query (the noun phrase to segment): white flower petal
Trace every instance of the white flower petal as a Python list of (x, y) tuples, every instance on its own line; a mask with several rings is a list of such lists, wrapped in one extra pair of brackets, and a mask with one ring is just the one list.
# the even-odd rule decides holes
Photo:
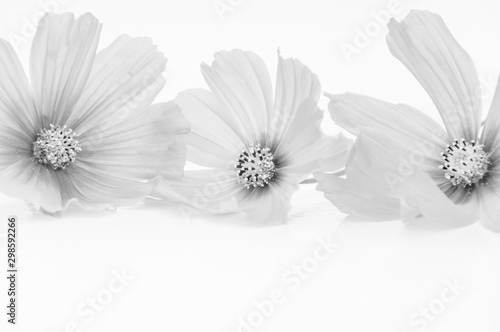
[(329, 176), (318, 186), (332, 202), (346, 212), (377, 220), (390, 219), (400, 219), (400, 200), (406, 180), (421, 169), (434, 174), (439, 171), (438, 166), (441, 162), (440, 152), (445, 148), (446, 143), (442, 138), (447, 136), (442, 129), (430, 118), (417, 110), (405, 105), (394, 105), (371, 98), (352, 94), (346, 94), (337, 96), (328, 95), (331, 100), (329, 110), (333, 118), (339, 125), (358, 136), (346, 163), (346, 179)]
[(318, 182), (317, 190), (324, 192), (325, 197), (329, 200), (343, 213), (361, 216), (369, 219), (378, 220), (390, 220), (399, 219), (400, 211), (400, 206), (398, 198), (379, 192), (376, 187), (370, 187), (370, 183), (362, 183), (339, 177), (335, 175), (321, 172), (315, 172), (314, 175)]
[(187, 159), (199, 165), (208, 167), (223, 168), (227, 167), (229, 162), (236, 162), (239, 152), (245, 145), (245, 137), (242, 133), (238, 133), (233, 130), (234, 126), (233, 118), (221, 112), (224, 107), (212, 93), (208, 91), (200, 89), (182, 91), (176, 98), (176, 103), (181, 107), (186, 118), (191, 123), (191, 131), (187, 138), (188, 148)]
[(500, 201), (497, 197), (496, 199), (490, 199), (483, 203), (481, 213), (481, 224), (486, 228), (492, 231), (500, 232)]
[(410, 106), (403, 104), (393, 104), (366, 96), (350, 93), (338, 95), (327, 94), (325, 94), (330, 100), (328, 108), (333, 120), (339, 125), (353, 134), (358, 135), (360, 127), (367, 127), (397, 135), (406, 137), (412, 140), (418, 140), (432, 137), (434, 135), (437, 142), (443, 145), (444, 149), (448, 143), (445, 139), (448, 137), (445, 132), (434, 120), (424, 113)]
[(344, 167), (347, 156), (347, 152), (350, 146), (349, 141), (341, 135), (335, 138), (333, 137), (326, 138), (322, 132), (320, 126), (323, 114), (316, 106), (316, 102), (311, 99), (305, 99), (295, 113), (293, 120), (286, 129), (281, 140), (276, 148), (275, 155), (275, 159), (279, 161), (281, 171), (290, 174), (295, 174), (301, 176), (307, 175), (321, 168), (321, 162), (326, 159), (331, 170), (337, 170)]
[[(309, 68), (296, 59), (289, 58), (285, 59), (279, 56), (274, 107), (269, 120), (269, 135), (271, 138), (272, 145), (278, 144), (290, 124), (295, 121), (296, 115), (304, 100), (308, 99), (312, 100), (314, 104), (317, 104), (321, 91), (321, 86), (317, 76), (311, 72)], [(316, 112), (315, 107), (307, 110), (312, 113)]]
[(306, 98), (301, 104), (294, 116), (292, 120), (286, 127), (281, 139), (276, 145), (272, 144), (271, 146), (275, 146), (276, 156), (281, 159), (280, 162), (286, 165), (292, 165), (294, 162), (294, 157), (300, 156), (305, 151), (310, 148), (316, 143), (320, 142), (323, 136), (320, 126), (323, 116), (323, 112), (319, 110), (315, 101)]
[(291, 208), (291, 198), (294, 192), (299, 189), (298, 181), (294, 178), (288, 177), (287, 179), (283, 179), (278, 183), (271, 183), (269, 187), (260, 196), (248, 199), (247, 204), (241, 204), (241, 210), (246, 216), (248, 218), (256, 222), (268, 225), (275, 225), (285, 223)]
[(281, 167), (280, 170), (289, 174), (294, 174), (299, 176), (302, 178), (310, 174), (314, 171), (321, 170), (331, 172), (337, 171), (345, 167), (349, 151), (352, 145), (352, 140), (348, 139), (341, 134), (335, 137), (325, 137), (312, 143), (309, 149), (303, 149), (294, 153), (292, 158), (286, 160), (290, 163), (284, 167)]
[[(480, 196), (481, 198), (481, 224), (488, 229), (496, 232), (500, 232), (500, 190), (499, 192), (500, 185), (500, 181), (496, 180), (494, 183), (490, 183), (488, 188), (481, 188)], [(497, 172), (496, 176), (499, 176), (500, 174)]]
[(186, 142), (188, 145), (186, 159), (189, 161), (201, 166), (215, 168), (219, 168), (223, 169), (235, 164), (240, 153), (232, 153), (228, 150), (213, 141), (210, 140), (203, 136), (201, 136), (196, 133), (190, 133), (187, 137)]
[(147, 109), (163, 86), (165, 81), (162, 75), (166, 65), (166, 58), (156, 48), (148, 38), (133, 38), (125, 35), (118, 38), (108, 47), (97, 54), (87, 85), (67, 122), (68, 127), (73, 128), (78, 134), (82, 134), (97, 127), (103, 123), (107, 126), (115, 125), (135, 112), (143, 112)]
[(500, 160), (500, 77), (497, 84), (495, 93), (489, 111), (487, 118), (485, 122), (483, 131), (481, 137), (481, 144), (485, 144), (485, 151), (492, 153), (492, 157), (496, 160)]
[(209, 170), (186, 171), (183, 179), (175, 181), (173, 180), (161, 181), (153, 192), (152, 196), (174, 203), (187, 205), (193, 209), (200, 211), (207, 211), (215, 213), (239, 212), (239, 200), (242, 198), (243, 186), (237, 183), (235, 171), (230, 171), (219, 169), (211, 169)]
[(326, 172), (332, 172), (337, 171), (345, 167), (350, 150), (353, 144), (352, 139), (346, 138), (342, 133), (334, 137), (328, 137), (323, 140), (321, 144), (321, 151), (323, 158), (320, 162), (320, 170)]
[(37, 106), (43, 115), (42, 124), (45, 128), (51, 123), (56, 125), (62, 123), (72, 110), (85, 86), (92, 67), (98, 43), (101, 28), (101, 24), (90, 14), (85, 14), (75, 20), (73, 14), (67, 13), (61, 15), (48, 13), (40, 21), (33, 42), (30, 60), (31, 70), (31, 80)]
[(41, 122), (36, 110), (30, 86), (26, 75), (19, 60), (12, 47), (7, 41), (0, 39), (0, 117), (4, 126), (8, 127), (17, 132), (16, 136), (27, 141), (31, 140), (33, 136), (39, 129)]
[[(349, 93), (341, 95), (327, 95), (331, 100), (329, 104), (329, 110), (333, 120), (340, 126), (356, 135), (363, 132), (371, 131), (384, 140), (385, 148), (391, 151), (398, 151), (398, 155), (390, 161), (393, 165), (390, 169), (396, 168), (402, 163), (415, 165), (420, 164), (430, 171), (436, 171), (438, 165), (442, 164), (441, 154), (449, 143), (446, 141), (447, 135), (437, 123), (425, 114), (409, 106), (401, 104), (392, 104), (368, 97)], [(377, 133), (382, 133), (381, 137)]]
[(2, 184), (1, 188), (2, 192), (12, 196), (21, 198), (30, 202), (40, 205), (41, 208), (47, 212), (54, 213), (62, 211), (64, 207), (62, 203), (59, 184), (55, 172), (51, 169), (36, 163), (30, 158), (25, 158), (10, 166), (0, 170), (0, 181)]
[(468, 225), (478, 220), (479, 216), (479, 206), (476, 197), (468, 203), (463, 205), (457, 205), (450, 200), (442, 190), (438, 187), (433, 179), (429, 175), (422, 172), (418, 172), (407, 180), (404, 192), (405, 208), (403, 212), (402, 218), (404, 222), (419, 221), (442, 224), (447, 226), (460, 227)]
[[(225, 108), (211, 92), (203, 89), (190, 89), (182, 92), (177, 95), (175, 101), (182, 109), (184, 115), (191, 125), (191, 132), (195, 133), (208, 139), (229, 150), (240, 150), (245, 139), (244, 134), (235, 130), (237, 126), (234, 121), (234, 117), (228, 115), (229, 111), (224, 109)], [(217, 131), (212, 129), (217, 127)]]
[(352, 148), (346, 164), (346, 178), (341, 178), (332, 174), (317, 172), (313, 174), (319, 183), (317, 189), (324, 192), (326, 197), (341, 211), (345, 213), (358, 215), (366, 218), (378, 220), (388, 220), (399, 219), (400, 215), (399, 193), (404, 182), (404, 178), (399, 175), (397, 162), (393, 162), (397, 157), (397, 152), (383, 146), (377, 140), (381, 134), (376, 135), (370, 132), (371, 135), (360, 135)]
[(92, 210), (100, 210), (122, 206), (133, 206), (143, 201), (152, 189), (152, 185), (147, 182), (141, 182), (127, 179), (120, 174), (121, 169), (117, 168), (114, 175), (107, 171), (102, 171), (101, 167), (82, 167), (80, 163), (80, 166), (72, 165), (64, 171), (60, 172), (56, 172), (57, 177), (61, 187), (61, 198), (65, 207), (72, 203), (76, 203), (85, 209)]
[(182, 177), (185, 160), (185, 144), (183, 136), (188, 133), (189, 127), (187, 122), (182, 116), (180, 108), (172, 102), (153, 105), (143, 116), (132, 116), (117, 126), (103, 130), (88, 137), (83, 137), (81, 144), (82, 150), (78, 156), (76, 162), (63, 171), (56, 172), (61, 188), (61, 195), (64, 205), (74, 201), (86, 209), (100, 210), (105, 208), (134, 205), (143, 201), (153, 188), (153, 179), (159, 176), (170, 179), (178, 179)]
[(7, 119), (6, 123), (0, 123), (0, 172), (5, 167), (12, 165), (20, 160), (32, 157), (32, 146), (31, 142), (36, 139), (36, 135), (29, 136), (23, 131), (17, 130), (15, 125), (13, 125)]
[(230, 51), (221, 51), (215, 54), (213, 65), (202, 64), (201, 69), (207, 83), (211, 90), (225, 107), (225, 117), (230, 118), (235, 125), (235, 131), (245, 133), (244, 137), (251, 143), (259, 142), (263, 131), (268, 127), (268, 117), (272, 110), (272, 89), (270, 77), (267, 68), (261, 58), (249, 51), (234, 50)]
[(412, 10), (402, 22), (398, 23), (393, 19), (388, 24), (390, 32), (387, 37), (387, 41), (392, 54), (400, 60), (413, 74), (419, 81), (433, 100), (440, 113), (451, 139), (457, 139), (464, 138), (469, 141), (478, 138), (481, 119), (481, 91), (477, 71), (470, 57), (457, 42), (451, 34), (440, 16), (424, 11)]
[(162, 103), (153, 106), (143, 114), (133, 114), (116, 126), (108, 128), (102, 128), (101, 132), (86, 133), (79, 138), (82, 150), (77, 157), (75, 165), (91, 172), (95, 172), (130, 181), (147, 181), (159, 175), (169, 178), (182, 178), (185, 161), (185, 135), (189, 130), (189, 125), (182, 115), (180, 108), (173, 103)]

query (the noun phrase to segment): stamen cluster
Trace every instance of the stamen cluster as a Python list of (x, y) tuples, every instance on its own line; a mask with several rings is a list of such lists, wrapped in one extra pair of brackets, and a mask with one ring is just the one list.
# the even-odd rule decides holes
[(262, 188), (266, 186), (275, 178), (277, 171), (273, 159), (273, 155), (269, 148), (261, 148), (260, 144), (257, 144), (242, 151), (238, 158), (238, 161), (235, 167), (237, 171), (238, 183), (243, 184), (247, 189), (259, 187)]
[(37, 162), (44, 165), (51, 166), (54, 170), (65, 169), (68, 165), (76, 160), (76, 156), (82, 150), (78, 142), (75, 138), (76, 134), (70, 129), (50, 124), (50, 129), (42, 129), (40, 133), (37, 135), (37, 139), (33, 144), (33, 156)]
[(484, 145), (478, 144), (473, 140), (469, 143), (464, 139), (459, 140), (455, 140), (453, 144), (448, 146), (446, 150), (442, 155), (444, 162), (445, 163), (439, 167), (445, 172), (445, 177), (450, 180), (453, 185), (465, 187), (475, 184), (483, 178), (487, 172), (490, 163), (489, 156), (484, 150)]

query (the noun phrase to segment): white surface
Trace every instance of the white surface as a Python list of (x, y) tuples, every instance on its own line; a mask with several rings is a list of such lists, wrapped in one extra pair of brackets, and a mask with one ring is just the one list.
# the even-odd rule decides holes
[[(63, 331), (74, 320), (82, 331), (120, 331), (238, 331), (239, 318), (246, 319), (256, 311), (255, 301), (262, 303), (281, 290), (283, 300), (255, 331), (389, 331), (400, 332), (419, 331), (410, 322), (412, 315), (428, 305), (443, 310), (424, 331), (473, 331), (492, 332), (500, 330), (500, 298), (499, 237), (477, 225), (452, 231), (404, 225), (400, 222), (375, 223), (347, 221), (310, 184), (294, 197), (294, 207), (289, 224), (275, 227), (261, 227), (244, 223), (233, 216), (182, 219), (177, 209), (153, 204), (144, 207), (100, 214), (72, 212), (62, 218), (43, 216), (18, 200), (0, 197), (0, 219), (15, 214), (20, 218), (20, 272), (19, 325), (13, 328), (5, 323), (4, 308), (0, 313), (0, 331)], [(298, 57), (319, 75), (324, 90), (333, 93), (352, 91), (395, 102), (405, 102), (438, 117), (432, 102), (409, 72), (390, 55), (385, 43), (385, 31), (370, 39), (370, 44), (348, 63), (338, 47), (342, 43), (352, 43), (357, 28), (364, 29), (372, 19), (371, 11), (387, 8), (389, 1), (284, 1), (244, 0), (221, 20), (213, 9), (213, 0), (183, 1), (70, 1), (59, 9), (76, 13), (91, 12), (104, 24), (101, 48), (123, 33), (151, 36), (168, 58), (167, 85), (157, 100), (168, 100), (185, 88), (205, 87), (199, 68), (200, 61), (211, 62), (214, 51), (237, 47), (253, 50), (263, 57), (274, 76), (276, 65), (276, 48), (280, 47), (283, 55)], [(425, 8), (441, 14), (454, 35), (474, 59), (486, 89), (484, 105), (488, 105), (493, 93), (487, 94), (498, 74), (500, 62), (498, 1), (401, 1), (401, 18), (411, 8)], [(41, 10), (38, 1), (20, 1), (15, 4), (0, 5), (0, 36), (7, 38), (11, 33), (22, 34), (23, 22)], [(88, 323), (75, 310), (88, 299), (104, 292), (114, 280), (113, 272), (123, 270), (135, 278)], [(311, 263), (322, 241), (331, 235), (339, 246), (294, 288), (290, 272), (296, 266)], [(467, 287), (441, 308), (441, 295), (450, 296), (447, 280)], [(5, 225), (0, 228), (1, 269), (5, 270)], [(6, 283), (4, 277), (0, 283), (0, 304), (6, 301)], [(29, 47), (21, 45), (18, 50), (26, 60)], [(331, 132), (336, 130), (328, 118), (324, 128)]]

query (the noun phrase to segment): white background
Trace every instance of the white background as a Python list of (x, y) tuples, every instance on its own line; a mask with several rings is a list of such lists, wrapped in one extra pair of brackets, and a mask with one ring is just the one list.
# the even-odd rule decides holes
[[(235, 216), (185, 218), (176, 209), (150, 204), (145, 207), (95, 214), (72, 212), (61, 218), (45, 216), (19, 200), (0, 196), (1, 269), (5, 271), (5, 235), (7, 215), (17, 215), (20, 220), (19, 324), (14, 328), (6, 324), (6, 278), (0, 282), (0, 331), (70, 332), (73, 321), (82, 332), (147, 331), (211, 332), (290, 331), (341, 332), (360, 331), (406, 332), (413, 331), (471, 331), (494, 332), (500, 330), (500, 238), (477, 225), (455, 230), (432, 229), (398, 222), (379, 222), (343, 221), (344, 217), (310, 184), (294, 196), (294, 207), (287, 225), (266, 227), (246, 223)], [(200, 61), (211, 62), (213, 53), (221, 49), (244, 48), (262, 55), (274, 77), (277, 60), (276, 51), (279, 46), (283, 55), (299, 58), (319, 75), (324, 91), (339, 93), (347, 91), (362, 93), (390, 101), (408, 103), (437, 118), (437, 113), (430, 99), (409, 72), (389, 53), (385, 41), (386, 27), (377, 32), (373, 11), (387, 10), (390, 1), (314, 0), (231, 0), (235, 7), (220, 18), (213, 6), (214, 0), (171, 1), (129, 1), (65, 0), (56, 11), (92, 12), (104, 25), (101, 48), (123, 33), (139, 36), (150, 36), (169, 59), (166, 73), (167, 83), (158, 100), (167, 101), (184, 89), (205, 86), (199, 70)], [(456, 38), (475, 60), (485, 91), (485, 109), (489, 106), (500, 64), (500, 7), (498, 1), (420, 1), (400, 0), (395, 17), (402, 18), (411, 8), (428, 9), (441, 15)], [(44, 9), (39, 1), (2, 2), (0, 6), (0, 36), (7, 39), (15, 35), (31, 40), (29, 22)], [(339, 48), (344, 42), (352, 45), (356, 32), (370, 27), (374, 29), (366, 45), (348, 61)], [(78, 314), (77, 309), (96, 296), (110, 301), (91, 316)], [(110, 284), (118, 288), (114, 274), (124, 272), (133, 279), (108, 299)], [(275, 292), (283, 293), (280, 303), (262, 315), (255, 303), (267, 303)], [(30, 42), (17, 45), (16, 49), (26, 64)], [(329, 254), (318, 243), (333, 239), (337, 247)], [(302, 266), (309, 272), (290, 280), (294, 268)], [(430, 307), (430, 314), (424, 330), (420, 310)], [(337, 131), (327, 116), (323, 127), (329, 132)], [(453, 297), (448, 285), (455, 282), (462, 287)], [(251, 325), (242, 328), (242, 319)], [(324, 97), (320, 106), (327, 107)]]

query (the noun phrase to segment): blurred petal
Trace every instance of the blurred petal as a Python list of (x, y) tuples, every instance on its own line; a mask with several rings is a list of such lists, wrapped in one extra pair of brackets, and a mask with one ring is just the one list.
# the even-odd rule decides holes
[[(317, 104), (321, 91), (320, 83), (317, 76), (306, 66), (302, 64), (299, 60), (290, 58), (284, 59), (279, 56), (274, 107), (273, 111), (270, 115), (269, 131), (268, 135), (271, 140), (273, 146), (278, 144), (287, 130), (288, 126), (297, 118), (296, 115), (303, 102), (307, 99), (311, 100), (313, 104)], [(317, 111), (314, 106), (307, 111), (313, 114)]]
[(130, 205), (134, 205), (143, 201), (152, 190), (152, 185), (149, 181), (161, 175), (166, 178), (179, 179), (183, 174), (183, 169), (185, 162), (185, 144), (182, 136), (188, 133), (189, 125), (182, 115), (179, 107), (173, 103), (154, 104), (143, 116), (133, 116), (122, 122), (120, 126), (105, 128), (99, 133), (81, 140), (82, 151), (77, 157), (77, 161), (65, 170), (56, 173), (62, 189), (61, 195), (64, 203), (74, 201), (86, 208), (99, 210), (104, 208)]
[(321, 168), (321, 163), (325, 158), (330, 168), (334, 167), (337, 170), (344, 167), (347, 156), (347, 152), (350, 146), (349, 142), (351, 142), (341, 135), (337, 137), (325, 137), (320, 127), (323, 114), (317, 107), (315, 102), (310, 99), (306, 99), (301, 105), (295, 114), (293, 120), (286, 129), (283, 136), (276, 149), (275, 158), (279, 161), (280, 167), (284, 172), (303, 176)]
[(347, 138), (342, 133), (334, 137), (328, 137), (323, 140), (321, 149), (323, 156), (322, 160), (320, 162), (320, 170), (326, 172), (333, 172), (345, 168), (348, 156), (353, 143), (352, 139)]
[(247, 204), (242, 204), (241, 208), (244, 214), (250, 219), (263, 224), (270, 225), (275, 225), (285, 223), (291, 208), (291, 198), (294, 192), (299, 189), (298, 181), (294, 178), (288, 177), (287, 179), (283, 179), (277, 183), (275, 182), (270, 184), (269, 188), (259, 196), (248, 199)]
[(6, 124), (0, 124), (0, 171), (4, 168), (16, 163), (21, 160), (32, 157), (32, 146), (30, 143), (33, 138), (26, 139), (26, 134), (18, 131), (9, 125), (8, 121)]
[(186, 152), (184, 135), (189, 132), (189, 125), (182, 115), (180, 108), (172, 102), (154, 105), (142, 115), (131, 116), (119, 125), (108, 128), (102, 128), (101, 132), (96, 132), (92, 135), (85, 134), (80, 138), (82, 151), (78, 156), (76, 165), (86, 170), (92, 171), (129, 181), (147, 181), (159, 175), (169, 178), (182, 178)]
[(401, 165), (405, 159), (398, 160), (400, 154), (408, 155), (406, 151), (401, 152), (401, 148), (396, 145), (386, 147), (383, 143), (392, 144), (392, 139), (370, 129), (365, 129), (357, 139), (347, 159), (345, 172), (346, 179), (330, 174), (315, 172), (315, 177), (318, 181), (318, 190), (325, 192), (325, 196), (344, 213), (359, 215), (370, 219), (383, 220), (399, 219), (400, 213), (399, 194), (408, 173), (414, 172), (414, 167), (407, 169)]
[(166, 65), (166, 58), (157, 49), (148, 38), (133, 38), (125, 35), (118, 38), (108, 47), (98, 53), (87, 84), (80, 99), (71, 113), (66, 124), (79, 134), (83, 134), (90, 130), (93, 130), (104, 123), (108, 127), (118, 124), (135, 112), (143, 112), (147, 109), (163, 86), (165, 81), (162, 75)]
[(147, 182), (134, 181), (127, 179), (117, 172), (122, 170), (117, 168), (114, 174), (100, 168), (81, 164), (76, 167), (71, 166), (64, 171), (56, 173), (61, 189), (61, 198), (65, 206), (74, 202), (86, 209), (95, 210), (102, 210), (108, 208), (115, 208), (121, 206), (133, 206), (143, 201), (152, 189), (151, 184)]
[(37, 115), (28, 80), (17, 56), (9, 43), (0, 38), (0, 116), (1, 120), (0, 127), (0, 171), (3, 169), (31, 156), (32, 143), (36, 138), (36, 134), (40, 129), (40, 124)]
[[(242, 133), (234, 131), (234, 119), (220, 111), (225, 108), (214, 95), (209, 91), (201, 89), (190, 89), (182, 92), (177, 95), (175, 102), (181, 107), (186, 118), (191, 124), (191, 131), (207, 138), (215, 142), (224, 148), (233, 149), (239, 149), (244, 139)], [(210, 130), (213, 128), (217, 128), (217, 130)]]
[(239, 212), (239, 200), (244, 189), (236, 180), (236, 172), (219, 169), (209, 169), (211, 170), (186, 171), (183, 179), (175, 181), (164, 181), (157, 186), (153, 192), (152, 196), (166, 200), (170, 202), (187, 205), (199, 211), (207, 211), (217, 213)]
[(440, 153), (446, 147), (446, 143), (442, 138), (447, 135), (432, 119), (417, 110), (405, 105), (394, 105), (371, 98), (352, 94), (345, 94), (337, 96), (327, 95), (331, 99), (329, 110), (335, 122), (355, 135), (359, 135), (346, 162), (345, 179), (331, 176), (323, 177), (326, 181), (318, 186), (319, 190), (325, 191), (327, 197), (343, 211), (379, 220), (400, 218), (400, 200), (405, 183), (415, 172), (422, 170), (438, 175), (438, 165), (442, 162)]
[(31, 89), (26, 75), (19, 60), (12, 47), (7, 41), (0, 38), (0, 116), (2, 123), (0, 126), (8, 128), (15, 133), (12, 139), (18, 139), (27, 141), (31, 141), (36, 133), (40, 130), (41, 122), (37, 114)]
[(323, 112), (319, 110), (315, 102), (310, 99), (306, 99), (301, 105), (291, 121), (288, 125), (281, 139), (276, 146), (275, 154), (280, 163), (286, 166), (293, 166), (309, 150), (314, 149), (316, 144), (323, 138), (323, 134), (320, 128), (321, 121), (323, 117)]
[(400, 136), (406, 140), (419, 140), (436, 136), (435, 139), (439, 145), (439, 152), (447, 146), (447, 136), (444, 130), (432, 119), (424, 113), (410, 106), (402, 104), (393, 104), (366, 96), (349, 93), (338, 95), (327, 94), (325, 94), (330, 100), (328, 108), (333, 120), (339, 125), (353, 134), (358, 135), (360, 127), (372, 128), (381, 131)]
[(240, 133), (236, 133), (233, 129), (234, 124), (231, 117), (225, 116), (221, 111), (224, 107), (211, 92), (200, 89), (183, 91), (176, 97), (176, 101), (182, 109), (184, 114), (191, 125), (191, 131), (187, 138), (188, 148), (187, 160), (206, 167), (225, 168), (229, 162), (235, 162), (240, 150), (245, 146), (245, 139)]
[(243, 133), (249, 144), (254, 144), (260, 140), (262, 132), (268, 127), (268, 116), (272, 109), (272, 88), (269, 73), (262, 59), (252, 52), (248, 51), (234, 50), (216, 52), (214, 61), (211, 66), (203, 63), (201, 69), (207, 83), (212, 91), (223, 106), (223, 117), (230, 123), (234, 124), (234, 131)]
[[(190, 90), (180, 93), (176, 100), (186, 112), (188, 118), (193, 124), (193, 130), (188, 138), (188, 160), (214, 169), (187, 173), (182, 181), (165, 181), (155, 189), (153, 196), (172, 202), (178, 202), (198, 209), (216, 213), (244, 212), (249, 218), (281, 223), (286, 219), (290, 206), (290, 197), (298, 186), (298, 178), (320, 167), (321, 159), (341, 153), (334, 149), (330, 152), (331, 140), (324, 140), (320, 128), (322, 113), (316, 105), (319, 94), (319, 84), (316, 77), (298, 61), (280, 59), (281, 65), (278, 76), (280, 80), (279, 102), (272, 109), (272, 88), (268, 72), (262, 60), (253, 53), (235, 50), (228, 52), (224, 51), (216, 53), (212, 67), (202, 63), (202, 72), (212, 92), (201, 90)], [(234, 166), (242, 149), (255, 144), (261, 144), (272, 149), (275, 160), (280, 163), (277, 178), (264, 188), (245, 189), (238, 181)], [(275, 115), (284, 127), (279, 133), (283, 143), (269, 141), (276, 137), (273, 131), (276, 127), (271, 115)]]
[(447, 136), (443, 129), (433, 120), (423, 113), (409, 106), (401, 104), (392, 104), (368, 97), (354, 94), (332, 95), (326, 94), (330, 99), (329, 110), (333, 120), (340, 126), (358, 136), (360, 132), (366, 135), (372, 133), (377, 137), (371, 137), (376, 143), (378, 138), (385, 142), (379, 142), (375, 148), (385, 150), (394, 156), (387, 163), (387, 170), (396, 170), (400, 167), (409, 168), (422, 167), (434, 173), (438, 170), (437, 166), (442, 164), (441, 152), (443, 152), (448, 144), (446, 140)]
[(51, 123), (56, 125), (61, 123), (72, 109), (80, 96), (87, 82), (95, 56), (101, 29), (101, 25), (94, 16), (88, 13), (75, 20), (73, 14), (67, 13), (61, 15), (48, 13), (40, 20), (36, 34), (33, 41), (30, 61), (31, 69), (31, 81), (33, 86), (36, 103), (39, 110), (43, 115), (43, 127), (47, 127)]
[(206, 138), (195, 133), (190, 133), (187, 138), (186, 141), (188, 145), (187, 160), (201, 166), (216, 168), (225, 168), (236, 163), (239, 153), (232, 153), (214, 142)]
[(491, 231), (500, 232), (500, 164), (496, 163), (488, 170), (486, 182), (482, 185), (476, 188), (479, 195), (481, 206), (480, 205), (481, 223), (482, 225)]
[(422, 172), (418, 172), (407, 180), (403, 197), (406, 203), (402, 218), (404, 222), (408, 222), (417, 220), (435, 223), (441, 223), (448, 226), (459, 227), (468, 225), (478, 220), (479, 216), (479, 206), (476, 199), (472, 200), (468, 203), (463, 205), (457, 205), (450, 200), (429, 175)]
[(481, 93), (478, 75), (475, 67), (470, 57), (457, 42), (451, 34), (440, 16), (424, 11), (412, 10), (404, 20), (399, 23), (392, 19), (388, 25), (390, 32), (387, 37), (388, 44), (392, 54), (400, 60), (413, 74), (419, 81), (433, 100), (441, 115), (451, 140), (463, 138), (469, 141), (478, 138), (481, 119)]
[(51, 169), (36, 163), (30, 158), (25, 158), (10, 166), (0, 170), (0, 181), (2, 184), (1, 188), (2, 192), (15, 197), (18, 197), (33, 203), (39, 204), (42, 209), (50, 213), (62, 211), (64, 207), (61, 198), (59, 184), (57, 180), (56, 172)]
[(321, 172), (315, 172), (314, 175), (318, 182), (317, 190), (324, 192), (325, 197), (329, 200), (343, 213), (356, 215), (375, 220), (390, 220), (399, 219), (400, 215), (400, 205), (398, 199), (386, 193), (382, 192), (375, 186), (371, 186), (371, 184), (354, 181), (350, 178), (341, 178), (335, 175)]

